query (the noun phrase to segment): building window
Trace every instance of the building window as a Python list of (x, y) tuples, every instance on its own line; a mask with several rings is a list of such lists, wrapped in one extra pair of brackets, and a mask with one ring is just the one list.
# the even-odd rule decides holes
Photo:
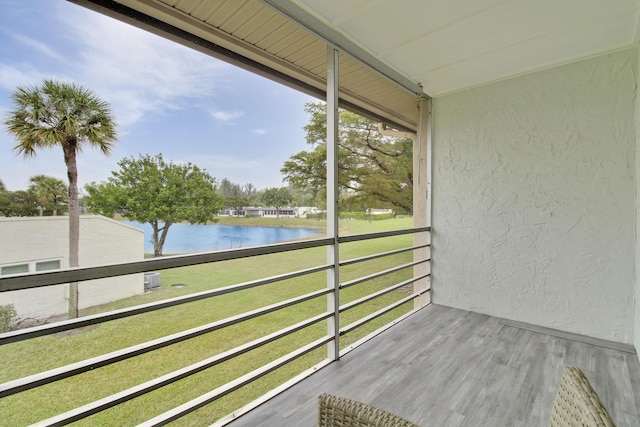
[(35, 262), (35, 271), (42, 271), (60, 269), (61, 267), (60, 263), (60, 259), (55, 259), (57, 260), (53, 260), (39, 261)]
[(18, 263), (4, 265), (0, 266), (0, 275), (18, 274), (25, 273), (61, 269), (61, 259), (48, 259), (46, 260), (41, 260)]
[(5, 266), (0, 267), (0, 274), (3, 275), (13, 274), (26, 273), (29, 271), (29, 266), (28, 262), (23, 264), (17, 264)]

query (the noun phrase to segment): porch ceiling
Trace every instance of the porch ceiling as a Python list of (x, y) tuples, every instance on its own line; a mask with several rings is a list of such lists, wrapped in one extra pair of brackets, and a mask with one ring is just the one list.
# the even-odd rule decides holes
[(640, 0), (438, 0), (396, 0), (392, 1), (342, 0), (71, 0), (164, 36), (306, 92), (322, 98), (326, 87), (326, 47), (330, 45), (341, 49), (340, 95), (343, 106), (388, 123), (396, 128), (415, 131), (417, 120), (416, 97), (424, 92), (433, 97), (481, 85), (629, 47), (637, 43), (639, 35)]
[(640, 0), (415, 0), (376, 1), (364, 0), (291, 0), (297, 5), (368, 52), (373, 56), (412, 80), (423, 84), (426, 93), (433, 97), (539, 70), (629, 47), (637, 43)]

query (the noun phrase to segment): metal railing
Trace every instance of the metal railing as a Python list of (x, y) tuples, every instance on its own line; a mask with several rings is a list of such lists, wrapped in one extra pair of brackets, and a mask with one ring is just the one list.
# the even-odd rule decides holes
[[(309, 240), (256, 247), (150, 259), (133, 262), (12, 276), (0, 278), (0, 293), (110, 277), (253, 257), (334, 245), (403, 235), (430, 232), (430, 226), (394, 231)], [(80, 361), (0, 384), (0, 398), (13, 395), (160, 349), (271, 313), (324, 297), (339, 299), (334, 288), (323, 288), (229, 317)], [(429, 247), (428, 239), (423, 239), (428, 242), (342, 261), (336, 265), (328, 263), (273, 276), (145, 304), (0, 334), (0, 346), (88, 326), (101, 324), (128, 317), (251, 289), (292, 279), (302, 278), (312, 274), (401, 254), (412, 253)], [(135, 386), (39, 422), (41, 426), (63, 425), (85, 418), (193, 375), (336, 316), (336, 311), (322, 309), (322, 313), (181, 368)], [(200, 408), (355, 330), (387, 313), (412, 301), (430, 291), (427, 285), (347, 325), (339, 325), (339, 334), (328, 333), (270, 362), (142, 424), (146, 426), (166, 424)], [(343, 313), (429, 277), (428, 267), (425, 272), (387, 286), (339, 306), (337, 312)], [(418, 259), (414, 260), (340, 283), (338, 287), (340, 291), (377, 279), (385, 278), (395, 273), (430, 263), (430, 257)], [(399, 320), (394, 319), (341, 350), (341, 356)], [(332, 361), (330, 356), (305, 373), (301, 373), (289, 381), (296, 382)], [(407, 311), (401, 317), (413, 314), (419, 307)], [(225, 418), (226, 422), (240, 414), (236, 412)], [(254, 401), (253, 407), (264, 399)], [(251, 403), (243, 411), (252, 408)]]

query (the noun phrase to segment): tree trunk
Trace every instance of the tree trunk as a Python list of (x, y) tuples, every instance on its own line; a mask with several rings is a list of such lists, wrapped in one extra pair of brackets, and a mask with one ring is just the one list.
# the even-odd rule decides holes
[(162, 228), (159, 228), (157, 219), (151, 222), (153, 230), (152, 242), (154, 247), (154, 257), (161, 257), (163, 254), (163, 248), (169, 228), (172, 223), (166, 222)]
[(162, 246), (160, 245), (159, 236), (158, 221), (154, 219), (151, 223), (153, 231), (152, 238), (152, 242), (154, 249), (154, 257), (157, 257), (162, 256)]
[(166, 221), (164, 227), (160, 230), (162, 230), (158, 245), (159, 247), (159, 256), (162, 256), (163, 252), (163, 247), (165, 242), (169, 227), (170, 227), (171, 223), (167, 222)]
[[(76, 140), (68, 141), (63, 147), (65, 163), (67, 167), (67, 172), (69, 183), (68, 191), (69, 227), (69, 267), (79, 267), (79, 210), (78, 199), (77, 176), (76, 151)], [(69, 313), (69, 318), (77, 318), (79, 313), (79, 293), (78, 282), (70, 282)]]

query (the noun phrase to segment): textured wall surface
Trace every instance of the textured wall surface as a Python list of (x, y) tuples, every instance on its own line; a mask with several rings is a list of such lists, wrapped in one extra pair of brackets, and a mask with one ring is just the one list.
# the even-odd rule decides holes
[(635, 196), (635, 132), (634, 119), (637, 52), (634, 48), (436, 99), (434, 103), (433, 178), (433, 302), (628, 344), (633, 341), (634, 306)]
[[(6, 264), (60, 258), (62, 268), (68, 268), (68, 216), (52, 217), (0, 218), (0, 262)], [(79, 258), (81, 267), (111, 263), (142, 260), (144, 256), (144, 231), (101, 216), (80, 216), (80, 233)], [(32, 289), (0, 293), (0, 304), (14, 304), (20, 318), (25, 319), (42, 319), (67, 313), (68, 307), (68, 285), (56, 285)], [(144, 293), (144, 277), (141, 273), (130, 275), (82, 282), (79, 287), (79, 308), (85, 308)]]

